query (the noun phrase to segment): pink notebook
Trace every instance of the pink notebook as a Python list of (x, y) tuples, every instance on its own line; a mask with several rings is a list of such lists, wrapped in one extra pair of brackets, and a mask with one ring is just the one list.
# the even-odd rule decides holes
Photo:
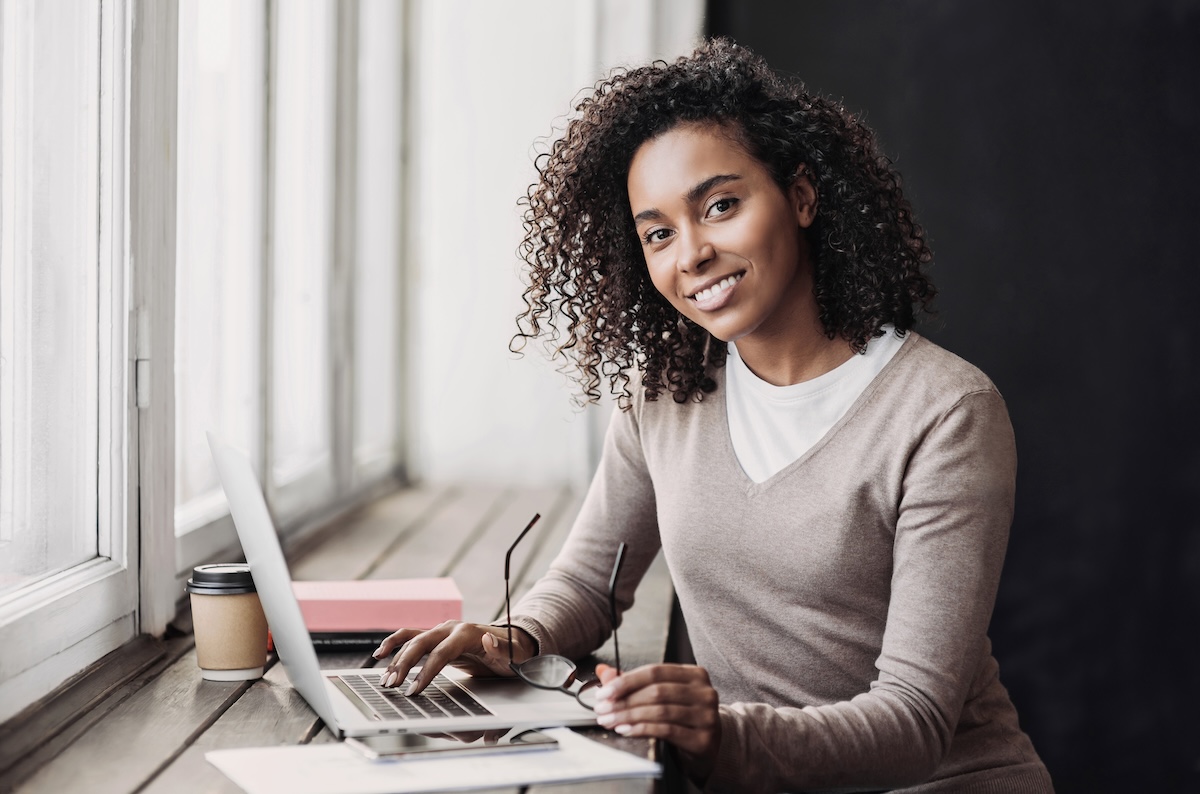
[(394, 631), (399, 628), (431, 628), (446, 620), (462, 618), (462, 596), (451, 578), (330, 581), (293, 581), (293, 587), (310, 633)]
[[(462, 619), (462, 597), (452, 578), (322, 581), (293, 581), (293, 589), (314, 645), (326, 649), (374, 648), (384, 638), (399, 628), (431, 628), (445, 621)], [(270, 636), (267, 647), (274, 647)]]

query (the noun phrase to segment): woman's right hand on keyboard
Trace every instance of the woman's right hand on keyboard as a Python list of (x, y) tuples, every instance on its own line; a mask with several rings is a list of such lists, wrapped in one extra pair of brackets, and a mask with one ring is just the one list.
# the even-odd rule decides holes
[[(379, 684), (384, 687), (393, 687), (405, 681), (409, 672), (423, 657), (428, 656), (417, 676), (405, 691), (405, 696), (421, 692), (447, 664), (453, 664), (474, 675), (514, 675), (509, 666), (508, 628), (450, 620), (430, 630), (401, 629), (388, 636), (373, 654), (376, 659), (382, 659), (394, 652), (392, 660), (381, 672)], [(512, 661), (522, 662), (535, 654), (535, 642), (523, 629), (512, 627), (513, 646)]]

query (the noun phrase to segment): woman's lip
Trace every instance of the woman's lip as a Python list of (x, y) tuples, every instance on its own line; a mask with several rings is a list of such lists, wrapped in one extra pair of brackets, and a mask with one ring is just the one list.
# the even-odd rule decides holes
[(692, 291), (692, 292), (686, 296), (690, 299), (694, 299), (697, 294), (718, 284), (728, 278), (733, 277), (740, 279), (746, 271), (738, 271), (711, 279)]
[[(705, 299), (694, 296), (689, 298), (698, 309), (707, 312), (719, 310), (729, 303), (744, 277), (744, 272), (730, 275), (736, 276), (736, 281), (728, 287)], [(698, 290), (700, 292), (722, 282), (730, 276), (725, 276)]]

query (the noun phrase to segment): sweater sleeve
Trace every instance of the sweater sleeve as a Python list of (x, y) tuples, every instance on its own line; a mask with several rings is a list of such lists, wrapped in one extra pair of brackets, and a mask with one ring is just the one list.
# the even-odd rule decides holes
[(614, 410), (606, 436), (601, 461), (566, 543), (548, 571), (513, 608), (513, 625), (526, 630), (538, 644), (540, 654), (557, 653), (574, 659), (585, 655), (604, 644), (613, 630), (608, 601), (608, 586), (618, 545), (623, 541), (628, 545), (616, 593), (618, 617), (632, 605), (636, 588), (660, 548), (653, 487), (642, 452), (638, 415), (640, 401), (629, 411)]
[(941, 415), (911, 452), (904, 474), (895, 530), (889, 604), (881, 651), (876, 660), (877, 676), (867, 690), (846, 701), (817, 706), (775, 708), (765, 704), (734, 703), (721, 706), (722, 741), (715, 768), (706, 785), (708, 791), (858, 790), (887, 789), (916, 784), (930, 778), (946, 755), (965, 701), (987, 645), (986, 632), (994, 604), (1012, 516), (1016, 460), (1012, 429), (1001, 397), (993, 389), (969, 393)]

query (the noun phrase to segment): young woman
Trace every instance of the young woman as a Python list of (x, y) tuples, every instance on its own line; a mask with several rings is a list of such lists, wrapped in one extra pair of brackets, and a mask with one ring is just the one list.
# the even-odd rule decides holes
[[(911, 331), (936, 292), (923, 270), (932, 257), (888, 160), (879, 153), (872, 133), (839, 105), (779, 76), (743, 47), (717, 39), (689, 57), (619, 73), (600, 83), (539, 165), (540, 181), (529, 190), (523, 253), (531, 270), (518, 342), (542, 336), (578, 366), (584, 396), (595, 401), (605, 380), (620, 395), (601, 463), (569, 539), (550, 571), (513, 610), (513, 654), (518, 661), (540, 654), (586, 655), (612, 632), (607, 593), (614, 552), (622, 541), (629, 547), (616, 598), (623, 609), (660, 546), (670, 570), (699, 665), (652, 665), (622, 673), (600, 666), (599, 722), (622, 734), (664, 738), (676, 748), (690, 777), (708, 790), (893, 789), (968, 792), (1046, 792), (1053, 788), (1003, 686), (986, 636), (1012, 517), (1016, 458), (1012, 431), (1002, 397), (982, 372)], [(394, 686), (425, 653), (431, 654), (412, 692), (451, 660), (510, 675), (507, 627), (464, 624), (395, 632), (376, 654), (396, 653), (381, 679)]]

